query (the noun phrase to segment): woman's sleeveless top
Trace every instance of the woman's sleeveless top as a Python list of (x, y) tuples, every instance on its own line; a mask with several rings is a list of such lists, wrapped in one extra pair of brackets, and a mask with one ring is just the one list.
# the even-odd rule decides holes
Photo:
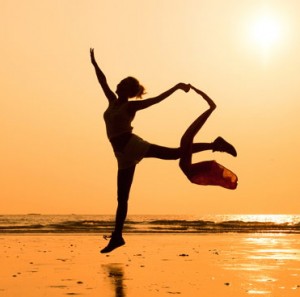
[(107, 135), (110, 140), (125, 133), (131, 133), (133, 129), (132, 125), (131, 127), (131, 122), (132, 122), (134, 118), (134, 114), (130, 114), (128, 110), (128, 106), (129, 106), (128, 102), (124, 103), (121, 104), (116, 101), (115, 101), (111, 103), (110, 103), (108, 108), (107, 109), (104, 113), (104, 120), (106, 125), (106, 129)]

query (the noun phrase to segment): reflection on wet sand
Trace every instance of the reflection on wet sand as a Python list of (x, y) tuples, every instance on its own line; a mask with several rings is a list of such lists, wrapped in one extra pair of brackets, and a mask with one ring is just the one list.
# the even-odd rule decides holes
[(126, 297), (124, 281), (124, 272), (123, 265), (118, 263), (110, 263), (112, 264), (107, 264), (102, 266), (104, 269), (108, 278), (109, 278), (112, 285), (115, 293), (115, 297)]
[[(224, 269), (238, 271), (244, 275), (244, 282), (243, 286), (248, 294), (251, 295), (270, 296), (274, 291), (281, 291), (285, 289), (287, 282), (298, 279), (300, 275), (300, 243), (293, 238), (285, 235), (259, 234), (253, 234), (253, 236), (245, 237), (239, 248), (238, 243), (234, 248), (234, 253), (236, 257), (224, 265)], [(286, 269), (286, 274), (284, 280), (280, 272), (282, 269)], [(292, 290), (298, 290), (300, 285), (291, 285)], [(246, 245), (249, 249), (243, 249)]]

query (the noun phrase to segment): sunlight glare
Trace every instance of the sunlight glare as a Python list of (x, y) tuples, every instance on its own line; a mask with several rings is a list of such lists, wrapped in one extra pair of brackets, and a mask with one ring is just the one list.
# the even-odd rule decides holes
[(279, 24), (275, 19), (270, 17), (270, 16), (265, 15), (256, 20), (253, 26), (252, 35), (253, 33), (253, 39), (264, 48), (267, 47), (274, 45), (279, 39), (280, 37), (280, 31), (281, 29)]
[(258, 49), (260, 54), (265, 58), (267, 58), (275, 48), (279, 47), (279, 46), (283, 39), (284, 35), (283, 25), (282, 21), (276, 14), (272, 14), (271, 11), (264, 10), (255, 17), (250, 25), (250, 40), (253, 45)]

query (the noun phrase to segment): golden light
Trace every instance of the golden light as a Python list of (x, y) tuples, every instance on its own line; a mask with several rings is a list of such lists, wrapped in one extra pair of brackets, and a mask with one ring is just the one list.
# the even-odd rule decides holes
[(282, 45), (285, 33), (284, 32), (284, 24), (280, 16), (276, 14), (270, 10), (264, 9), (254, 17), (250, 23), (249, 28), (250, 34), (250, 43), (257, 49), (264, 59), (268, 58), (276, 49)]
[(253, 26), (252, 32), (254, 41), (255, 41), (264, 49), (268, 48), (272, 46), (277, 42), (279, 41), (280, 37), (281, 29), (279, 23), (274, 19), (269, 16), (262, 16), (262, 17), (256, 20)]

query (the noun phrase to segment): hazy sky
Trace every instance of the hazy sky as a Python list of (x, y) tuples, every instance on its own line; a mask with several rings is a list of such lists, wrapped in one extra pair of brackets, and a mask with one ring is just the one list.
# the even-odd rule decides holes
[[(116, 162), (106, 135), (102, 115), (107, 105), (89, 59), (89, 48), (94, 47), (97, 60), (113, 90), (119, 81), (129, 75), (137, 77), (147, 90), (147, 96), (154, 96), (180, 82), (191, 83), (209, 94), (216, 101), (217, 109), (197, 137), (197, 141), (210, 142), (220, 135), (235, 145), (238, 152), (238, 158), (219, 153), (204, 153), (196, 155), (195, 160), (215, 159), (238, 174), (239, 188), (234, 191), (216, 187), (205, 187), (191, 184), (179, 169), (177, 161), (144, 160), (138, 165), (130, 199), (129, 214), (298, 213), (300, 209), (299, 154), (300, 102), (300, 2), (296, 0), (156, 0), (148, 1), (134, 0), (118, 1), (106, 0), (83, 1), (75, 0), (0, 0), (0, 60), (0, 138), (0, 181), (1, 213), (49, 213), (114, 214), (116, 204)], [(185, 129), (207, 106), (198, 95), (179, 92), (159, 104), (139, 113), (134, 122), (134, 132), (149, 141), (162, 145), (177, 146)]]

